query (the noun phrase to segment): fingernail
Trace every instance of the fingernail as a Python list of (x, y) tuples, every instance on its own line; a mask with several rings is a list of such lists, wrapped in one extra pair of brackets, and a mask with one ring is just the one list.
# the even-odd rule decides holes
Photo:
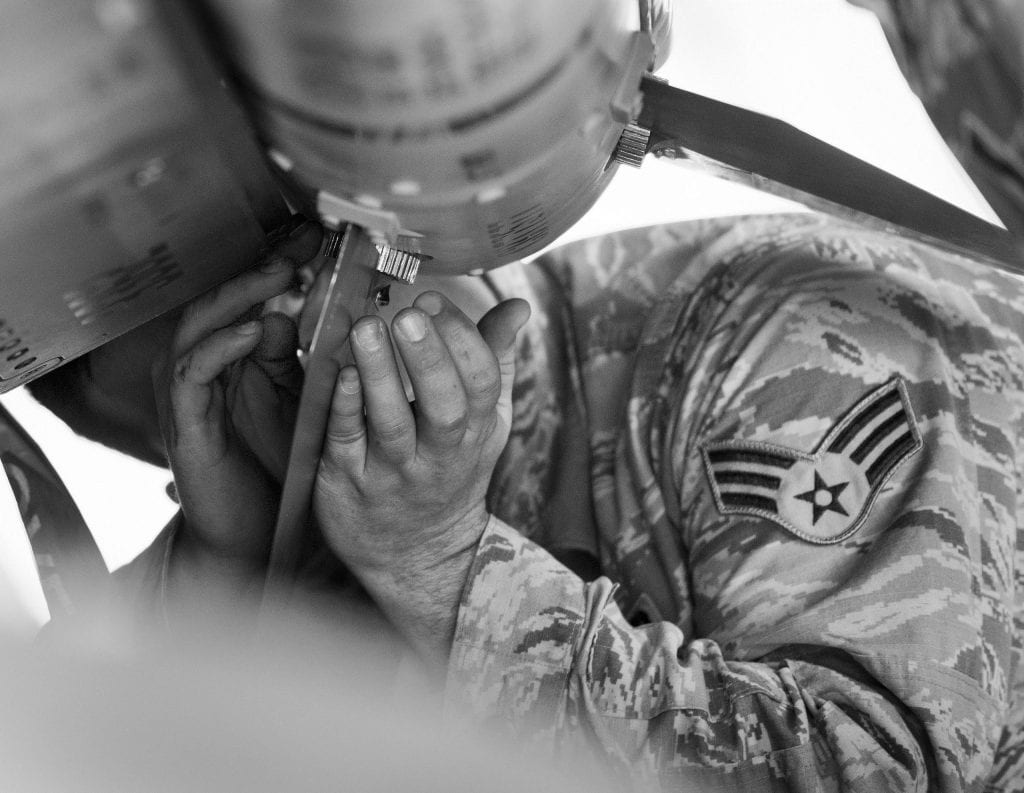
[(424, 292), (417, 301), (418, 307), (422, 308), (426, 313), (432, 316), (438, 315), (444, 309), (444, 300), (437, 292)]
[(405, 338), (410, 341), (415, 342), (422, 340), (425, 336), (427, 331), (424, 317), (419, 311), (410, 311), (403, 314), (398, 318), (397, 323), (398, 329)]
[(358, 393), (360, 389), (360, 382), (359, 377), (356, 371), (349, 369), (343, 369), (340, 375), (341, 382), (340, 383), (341, 390), (345, 393), (350, 395)]
[(291, 267), (290, 262), (283, 257), (277, 256), (272, 256), (264, 263), (259, 268), (260, 271), (267, 274), (272, 274), (280, 272)]
[(354, 334), (356, 341), (360, 347), (369, 352), (375, 352), (381, 348), (383, 341), (383, 333), (379, 322), (372, 321), (357, 325), (354, 330)]
[(236, 325), (235, 332), (241, 335), (248, 336), (253, 334), (260, 328), (260, 321), (250, 321), (237, 326)]

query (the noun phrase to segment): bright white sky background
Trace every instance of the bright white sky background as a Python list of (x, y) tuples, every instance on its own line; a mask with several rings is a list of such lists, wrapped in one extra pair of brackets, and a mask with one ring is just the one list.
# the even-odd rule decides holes
[[(677, 86), (778, 117), (993, 221), (994, 215), (949, 152), (901, 76), (878, 25), (871, 15), (840, 0), (676, 0), (673, 55), (660, 74)], [(163, 491), (170, 475), (79, 438), (21, 390), (0, 397), (1, 401), (36, 439), (64, 480), (88, 522), (111, 569), (131, 560), (169, 519), (175, 508)], [(647, 161), (641, 170), (623, 168), (596, 207), (559, 241), (576, 239), (618, 229), (684, 219), (794, 209), (796, 205), (660, 161)], [(45, 620), (46, 610), (33, 570), (28, 544), (6, 480), (0, 476), (0, 626), (27, 627)]]

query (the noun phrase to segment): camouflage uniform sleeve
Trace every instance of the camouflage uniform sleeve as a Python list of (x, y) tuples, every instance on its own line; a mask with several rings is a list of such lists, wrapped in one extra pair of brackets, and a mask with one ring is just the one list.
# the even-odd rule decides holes
[[(668, 621), (633, 628), (623, 617), (613, 598), (615, 587), (606, 577), (585, 583), (539, 547), (495, 518), (482, 540), (454, 642), (447, 688), (449, 705), (458, 714), (478, 718), (499, 732), (511, 729), (517, 740), (564, 758), (597, 755), (628, 789), (700, 791), (909, 791), (926, 789), (925, 760), (902, 720), (897, 706), (871, 687), (850, 686), (850, 680), (821, 667), (804, 674), (784, 663), (739, 663), (725, 659), (719, 645), (709, 640), (687, 641), (680, 629)], [(846, 710), (871, 713), (875, 720), (868, 728), (844, 714)], [(897, 742), (904, 754), (893, 755), (886, 741)]]
[[(585, 583), (507, 526), (494, 522), (484, 537), (463, 600), (449, 672), (449, 698), (460, 707), (554, 753), (592, 745), (623, 780), (643, 780), (666, 789), (816, 791), (982, 791), (991, 777), (997, 743), (1020, 742), (1007, 727), (1007, 701), (1016, 675), (1015, 584), (1024, 364), (1019, 333), (1024, 293), (1020, 281), (890, 239), (808, 217), (716, 240), (705, 274), (682, 290), (666, 287), (638, 346), (633, 388), (614, 467), (615, 525), (603, 525), (604, 567), (614, 578)], [(632, 626), (617, 606), (636, 603), (659, 575), (675, 593), (678, 609), (659, 608), (662, 621)], [(756, 467), (779, 468), (770, 477)]]

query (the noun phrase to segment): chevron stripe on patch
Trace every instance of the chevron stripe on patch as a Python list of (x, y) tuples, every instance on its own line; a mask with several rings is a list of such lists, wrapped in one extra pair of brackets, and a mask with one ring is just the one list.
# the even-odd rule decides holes
[(829, 430), (812, 455), (782, 446), (756, 441), (720, 441), (704, 444), (701, 449), (708, 479), (719, 511), (723, 514), (748, 514), (768, 519), (806, 541), (822, 544), (838, 543), (860, 529), (883, 486), (899, 466), (923, 446), (904, 380), (898, 377), (870, 393)]

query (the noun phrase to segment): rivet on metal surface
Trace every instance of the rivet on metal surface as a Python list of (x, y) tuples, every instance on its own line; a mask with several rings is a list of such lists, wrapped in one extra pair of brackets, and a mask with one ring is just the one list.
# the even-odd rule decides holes
[(689, 159), (685, 150), (672, 146), (671, 144), (657, 146), (651, 152), (657, 159), (677, 160)]

